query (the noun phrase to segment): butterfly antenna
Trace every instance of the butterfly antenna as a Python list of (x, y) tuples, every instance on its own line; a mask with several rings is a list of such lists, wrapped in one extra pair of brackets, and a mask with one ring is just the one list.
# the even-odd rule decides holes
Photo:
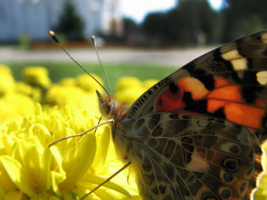
[(111, 95), (112, 93), (112, 89), (110, 83), (110, 82), (106, 73), (106, 71), (105, 71), (101, 61), (100, 56), (99, 56), (97, 47), (96, 43), (95, 36), (92, 36), (92, 42), (96, 52), (100, 65), (103, 72), (106, 80), (108, 84), (110, 92)]
[(104, 90), (107, 94), (109, 97), (110, 95), (110, 94), (100, 82), (93, 76), (83, 67), (71, 56), (59, 41), (56, 36), (54, 32), (53, 31), (49, 31), (48, 33), (49, 35), (61, 48), (68, 56), (71, 60), (75, 63), (87, 74), (99, 84)]

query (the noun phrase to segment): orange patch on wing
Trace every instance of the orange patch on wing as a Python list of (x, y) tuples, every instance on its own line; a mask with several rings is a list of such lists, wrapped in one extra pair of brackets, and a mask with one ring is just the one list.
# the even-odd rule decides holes
[(216, 77), (214, 78), (215, 80), (215, 86), (216, 88), (224, 86), (231, 84), (232, 83), (228, 80), (230, 79), (226, 79), (222, 77)]
[(249, 127), (256, 128), (256, 129), (261, 127), (261, 121), (262, 117), (265, 113), (265, 110), (255, 107), (247, 105), (235, 103), (230, 103), (225, 106), (225, 112), (227, 120), (243, 125)]
[(255, 129), (261, 128), (261, 120), (265, 113), (265, 109), (259, 107), (267, 107), (262, 99), (255, 100), (255, 106), (246, 105), (246, 104), (242, 98), (240, 91), (240, 86), (236, 85), (230, 85), (232, 86), (227, 86), (216, 89), (210, 93), (207, 97), (208, 101), (207, 110), (210, 114), (216, 112), (219, 108), (224, 108), (224, 112), (226, 119), (235, 123), (245, 126), (253, 128), (254, 133)]
[(213, 113), (220, 108), (223, 107), (231, 102), (242, 102), (242, 98), (239, 90), (240, 88), (241, 87), (237, 85), (234, 85), (230, 86), (223, 87), (216, 89), (206, 96), (208, 100), (209, 98), (207, 111), (211, 113)]

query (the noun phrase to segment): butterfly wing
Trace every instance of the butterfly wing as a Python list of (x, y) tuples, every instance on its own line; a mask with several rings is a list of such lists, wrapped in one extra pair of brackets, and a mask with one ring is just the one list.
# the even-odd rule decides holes
[(265, 84), (267, 80), (266, 76), (267, 62), (267, 30), (252, 35), (244, 37), (214, 50), (194, 60), (153, 86), (140, 97), (130, 108), (125, 115), (116, 114), (113, 129), (113, 137), (115, 145), (121, 157), (131, 161), (136, 173), (140, 192), (144, 199), (232, 199), (250, 199), (250, 192), (255, 186), (257, 176), (262, 170), (260, 163), (261, 155), (260, 144), (267, 137), (266, 131), (267, 89)]
[(256, 177), (262, 170), (260, 162), (261, 150), (256, 136), (247, 129), (234, 123), (216, 118), (170, 113), (164, 113), (148, 114), (138, 119), (133, 128), (133, 139), (135, 143), (132, 150), (132, 164), (137, 174), (137, 182), (143, 199), (149, 200), (154, 199), (164, 200), (181, 199), (190, 199), (195, 200), (214, 199), (249, 199), (251, 191), (255, 186), (255, 181)]
[(267, 80), (267, 30), (248, 36), (244, 37), (214, 50), (194, 60), (161, 81), (155, 85), (142, 95), (132, 106), (125, 117), (129, 120), (134, 120), (149, 113), (160, 112), (174, 112), (184, 114), (207, 116), (211, 116), (228, 120), (246, 127), (257, 135), (261, 142), (267, 137), (266, 131), (267, 89), (265, 84)]

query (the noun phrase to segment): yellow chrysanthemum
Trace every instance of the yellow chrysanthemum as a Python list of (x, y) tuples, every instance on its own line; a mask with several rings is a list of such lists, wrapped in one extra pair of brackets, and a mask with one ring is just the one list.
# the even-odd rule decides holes
[(13, 119), (17, 119), (22, 116), (27, 116), (33, 113), (34, 105), (34, 101), (30, 98), (29, 97), (22, 94), (16, 93), (12, 92), (14, 93), (9, 93), (4, 96), (5, 97), (0, 98), (0, 111), (1, 109), (0, 116), (0, 125)]
[(132, 77), (123, 77), (119, 79), (117, 83), (117, 91), (114, 96), (116, 97), (118, 101), (127, 102), (131, 104), (135, 102), (144, 92), (158, 82), (156, 81), (158, 80), (151, 79), (141, 82), (138, 78)]
[(59, 84), (63, 86), (69, 87), (73, 87), (76, 86), (76, 79), (74, 78), (64, 78), (60, 80)]
[[(94, 93), (95, 95), (95, 91), (98, 90), (100, 92), (104, 91), (103, 90), (101, 86), (87, 74), (81, 74), (83, 75), (79, 75), (76, 79), (76, 85), (81, 88), (85, 91), (87, 92)], [(102, 79), (98, 76), (94, 74), (90, 74), (102, 85), (103, 85), (103, 83)]]
[(267, 198), (267, 192), (266, 188), (267, 182), (267, 171), (266, 173), (267, 167), (267, 159), (266, 155), (267, 149), (267, 142), (264, 143), (266, 144), (263, 144), (262, 148), (264, 152), (263, 156), (266, 156), (264, 157), (263, 158), (263, 162), (262, 160), (263, 164), (262, 162), (264, 170), (264, 171), (261, 176), (259, 180), (258, 179), (259, 183), (259, 187), (256, 190), (255, 194), (254, 195), (254, 199), (257, 200), (262, 200), (267, 199), (266, 196)]
[(23, 71), (23, 77), (25, 82), (30, 85), (34, 87), (37, 87), (45, 89), (49, 87), (51, 83), (51, 82), (48, 76), (48, 71), (46, 68), (39, 66), (28, 66), (30, 67), (26, 67)]
[(57, 105), (61, 107), (66, 105), (80, 109), (91, 108), (95, 110), (97, 113), (98, 109), (98, 102), (97, 97), (95, 91), (93, 94), (89, 93), (86, 93), (85, 91), (78, 87), (74, 86), (70, 87), (66, 87), (61, 85), (53, 85), (47, 92), (45, 97), (44, 100), (44, 104), (51, 106)]
[(143, 84), (142, 83), (138, 78), (134, 77), (124, 77), (120, 78), (117, 82), (116, 87), (116, 91), (122, 91), (126, 89), (128, 89), (143, 88)]
[(10, 92), (14, 91), (15, 87), (15, 81), (14, 79), (11, 71), (7, 66), (0, 64), (0, 97)]
[[(61, 141), (49, 148), (48, 144), (60, 138), (72, 135), (82, 130), (86, 130), (96, 125), (98, 120), (91, 111), (87, 110), (79, 111), (65, 107), (62, 111), (55, 107), (46, 112), (38, 105), (33, 116), (8, 123), (0, 127), (0, 191), (0, 199), (12, 200), (17, 199), (29, 199), (33, 200), (42, 199), (72, 199), (76, 196), (80, 198), (105, 180), (101, 175), (107, 177), (114, 173), (114, 166), (121, 167), (122, 165), (115, 160), (114, 150), (111, 149), (110, 132), (109, 127), (100, 126), (94, 135), (94, 130), (86, 134), (82, 137), (77, 137)], [(122, 183), (121, 177), (115, 177), (113, 182), (109, 182), (92, 194), (87, 198), (102, 199), (130, 199), (131, 195), (122, 187), (115, 183)], [(131, 188), (134, 199), (140, 199), (135, 186)], [(124, 182), (125, 188), (129, 187), (124, 176)]]
[(143, 84), (138, 78), (132, 77), (123, 77), (118, 80), (116, 88), (117, 89), (115, 95), (114, 95), (118, 101), (125, 102), (127, 102), (131, 104), (145, 91), (143, 85)]
[(41, 89), (37, 87), (33, 87), (24, 82), (17, 82), (16, 87), (17, 92), (20, 93), (24, 94), (30, 97), (35, 101), (41, 101)]
[(146, 80), (145, 80), (143, 84), (145, 89), (146, 90), (147, 90), (151, 87), (157, 83), (158, 83), (159, 80), (153, 79), (148, 79)]

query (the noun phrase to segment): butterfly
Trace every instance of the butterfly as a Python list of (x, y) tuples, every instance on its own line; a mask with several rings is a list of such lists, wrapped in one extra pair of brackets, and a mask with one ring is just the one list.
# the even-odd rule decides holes
[(267, 30), (265, 30), (239, 39), (224, 45), (192, 61), (157, 83), (140, 96), (131, 106), (117, 101), (109, 94), (106, 98), (97, 91), (101, 113), (107, 118), (115, 120), (112, 126), (112, 136), (117, 153), (122, 160), (129, 162), (134, 170), (140, 194), (144, 200), (165, 200), (184, 199), (189, 200), (250, 199), (252, 190), (256, 187), (256, 179), (263, 170), (261, 164), (262, 152), (260, 146), (267, 137), (266, 129), (267, 93), (266, 83), (267, 79)]

